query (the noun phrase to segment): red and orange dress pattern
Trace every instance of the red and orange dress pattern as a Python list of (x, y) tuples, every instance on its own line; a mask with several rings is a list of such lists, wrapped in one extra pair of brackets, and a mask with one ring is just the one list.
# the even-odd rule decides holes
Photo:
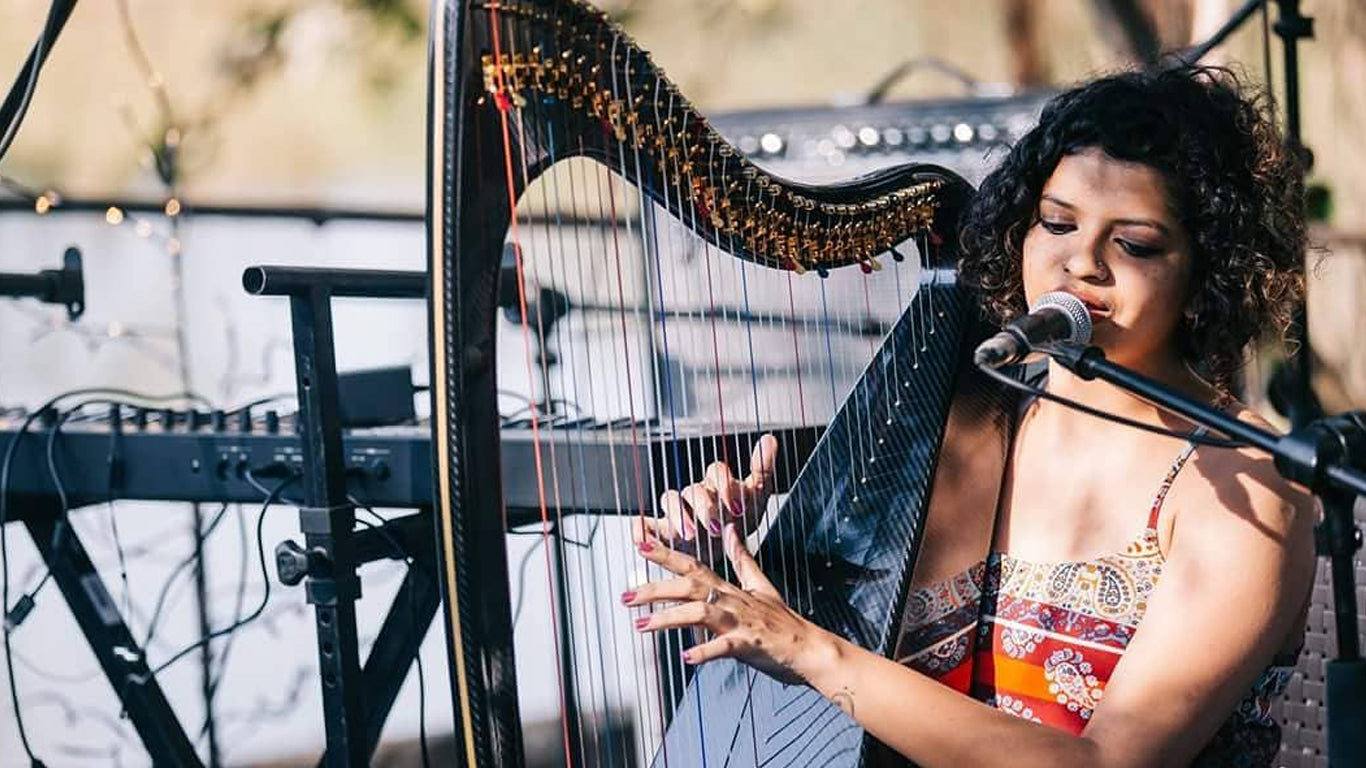
[[(1158, 544), (1157, 520), (1166, 493), (1195, 446), (1191, 445), (1177, 457), (1154, 499), (1145, 529), (1123, 551), (1080, 562), (1034, 563), (998, 552), (950, 581), (920, 589), (909, 597), (896, 660), (1012, 715), (1080, 734), (1104, 696), (1105, 685), (1140, 623), (1165, 563)], [(1279, 728), (1270, 712), (1271, 701), (1284, 690), (1296, 659), (1277, 658), (1197, 760), (1198, 765), (1269, 766), (1279, 746)]]

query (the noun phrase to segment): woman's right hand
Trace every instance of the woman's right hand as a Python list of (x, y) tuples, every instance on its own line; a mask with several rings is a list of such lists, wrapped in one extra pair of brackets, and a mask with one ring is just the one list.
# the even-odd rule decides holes
[(779, 443), (772, 434), (764, 434), (752, 450), (748, 476), (742, 480), (735, 477), (727, 463), (717, 461), (709, 466), (702, 480), (681, 490), (669, 490), (660, 497), (660, 517), (638, 517), (633, 526), (633, 537), (638, 545), (647, 535), (675, 546), (681, 545), (720, 550), (722, 533), (727, 522), (734, 521), (742, 534), (751, 530), (761, 519), (773, 490), (775, 461)]

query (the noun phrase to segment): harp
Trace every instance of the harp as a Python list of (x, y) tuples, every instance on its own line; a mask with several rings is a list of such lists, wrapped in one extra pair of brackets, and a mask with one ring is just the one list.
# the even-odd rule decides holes
[[(818, 186), (787, 181), (765, 172), (719, 136), (642, 50), (599, 11), (577, 0), (442, 0), (433, 4), (428, 178), (434, 447), (444, 603), (457, 742), (467, 765), (521, 765), (525, 757), (520, 714), (529, 692), (517, 684), (507, 530), (524, 522), (540, 524), (545, 559), (559, 561), (561, 578), (540, 586), (549, 608), (531, 631), (559, 726), (558, 740), (567, 765), (860, 765), (876, 746), (853, 722), (810, 690), (786, 686), (729, 661), (685, 669), (677, 652), (693, 642), (677, 635), (636, 636), (616, 595), (640, 579), (657, 578), (633, 553), (625, 523), (634, 515), (652, 515), (661, 492), (697, 481), (710, 460), (744, 468), (755, 435), (777, 433), (782, 490), (751, 539), (758, 558), (796, 610), (870, 648), (891, 655), (914, 570), (927, 529), (935, 486), (967, 484), (939, 468), (954, 462), (945, 435), (960, 426), (999, 457), (1004, 449), (998, 405), (960, 364), (976, 332), (974, 304), (953, 282), (955, 220), (972, 189), (951, 171), (928, 165), (901, 166), (839, 184)], [(518, 470), (505, 466), (513, 431), (520, 433)], [(514, 415), (503, 392), (520, 387)], [(499, 319), (500, 295), (516, 323)]]

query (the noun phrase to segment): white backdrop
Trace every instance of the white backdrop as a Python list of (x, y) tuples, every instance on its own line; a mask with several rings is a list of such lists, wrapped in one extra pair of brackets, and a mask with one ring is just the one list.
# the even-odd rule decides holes
[[(115, 386), (153, 393), (178, 390), (171, 259), (183, 259), (190, 385), (216, 402), (230, 406), (260, 396), (293, 390), (294, 382), (286, 299), (250, 297), (239, 286), (243, 267), (259, 263), (424, 269), (425, 235), (421, 224), (329, 223), (189, 217), (182, 228), (183, 254), (171, 257), (160, 239), (140, 237), (131, 223), (110, 227), (100, 214), (0, 214), (0, 272), (31, 272), (58, 267), (64, 247), (75, 244), (84, 254), (88, 312), (72, 325), (60, 307), (0, 299), (0, 404), (35, 407), (58, 392), (86, 386)], [(224, 756), (231, 765), (320, 752), (323, 736), (312, 613), (299, 589), (275, 584), (265, 616), (239, 632), (216, 704)], [(12, 636), (21, 703), (30, 741), (49, 765), (145, 765), (148, 759), (58, 591), (50, 584), (40, 593), (36, 610)], [(411, 364), (417, 382), (427, 381), (426, 308), (419, 302), (339, 300), (333, 305), (340, 370)], [(117, 502), (113, 507), (128, 560), (134, 635), (141, 639), (156, 595), (173, 565), (192, 551), (190, 512), (184, 504)], [(243, 555), (236, 514), (232, 512), (206, 544), (214, 626), (230, 621)], [(401, 579), (403, 565), (388, 560), (362, 568), (363, 599), (359, 604), (361, 648), (366, 650)], [(170, 609), (148, 653), (154, 664), (197, 638), (192, 579), (186, 573), (171, 594)], [(523, 711), (530, 718), (551, 717), (556, 709), (552, 656), (523, 643), (519, 632), (519, 678), (525, 681)], [(116, 601), (124, 601), (107, 508), (89, 508), (73, 514), (73, 521)], [(452, 730), (443, 633), (436, 624), (424, 643), (429, 735)], [(198, 656), (189, 656), (158, 678), (191, 735), (197, 734), (203, 717)], [(8, 529), (12, 602), (40, 578), (39, 559), (22, 525)], [(415, 737), (418, 727), (416, 674), (410, 674), (385, 730), (385, 738)], [(246, 604), (249, 610), (259, 600), (261, 575), (252, 537), (258, 507), (242, 508), (247, 535)], [(268, 514), (264, 537), (267, 553), (283, 538), (299, 538), (297, 515), (282, 505)], [(0, 698), (0, 752), (6, 765), (22, 753), (8, 693)], [(525, 616), (548, 615), (543, 589), (527, 589)], [(527, 584), (545, 584), (543, 557), (532, 557), (527, 567)], [(535, 537), (510, 537), (509, 556), (516, 563)], [(503, 388), (523, 389), (525, 381), (501, 381)]]

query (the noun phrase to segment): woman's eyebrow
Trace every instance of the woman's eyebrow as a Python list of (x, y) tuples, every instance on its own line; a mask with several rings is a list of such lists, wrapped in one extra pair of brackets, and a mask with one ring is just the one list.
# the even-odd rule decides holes
[[(1168, 227), (1159, 221), (1153, 219), (1137, 218), (1116, 219), (1113, 223), (1118, 225), (1141, 226), (1152, 228), (1165, 235), (1169, 235), (1170, 231)], [(1041, 196), (1041, 201), (1045, 201), (1069, 210), (1075, 210), (1075, 206), (1052, 195), (1045, 194)]]
[(1119, 219), (1114, 221), (1115, 225), (1142, 226), (1154, 229), (1166, 236), (1170, 234), (1168, 228), (1163, 224), (1155, 220), (1147, 219)]

